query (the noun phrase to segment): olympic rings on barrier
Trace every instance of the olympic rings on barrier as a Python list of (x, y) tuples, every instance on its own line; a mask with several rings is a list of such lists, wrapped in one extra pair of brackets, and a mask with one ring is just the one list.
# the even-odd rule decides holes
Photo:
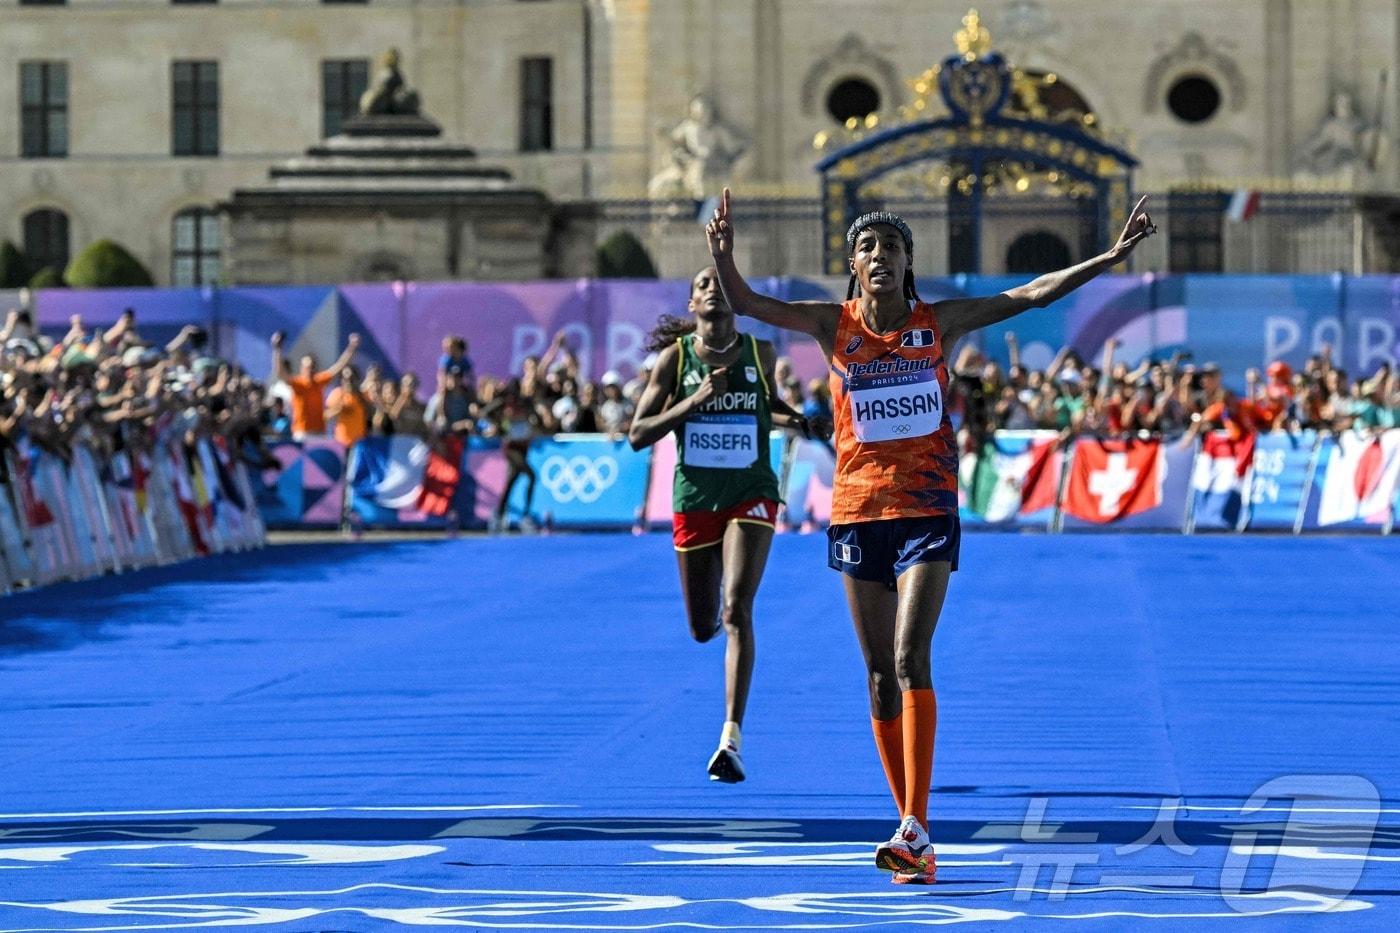
[(611, 455), (594, 458), (578, 455), (568, 458), (558, 455), (552, 455), (543, 462), (540, 471), (540, 480), (558, 502), (565, 503), (577, 500), (586, 504), (596, 502), (617, 480), (619, 473), (617, 461)]

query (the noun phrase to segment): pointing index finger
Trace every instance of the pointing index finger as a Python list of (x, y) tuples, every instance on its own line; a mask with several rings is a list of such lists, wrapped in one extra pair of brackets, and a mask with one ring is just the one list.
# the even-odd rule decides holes
[(723, 188), (721, 206), (721, 211), (724, 218), (728, 218), (730, 207), (730, 191), (727, 186)]

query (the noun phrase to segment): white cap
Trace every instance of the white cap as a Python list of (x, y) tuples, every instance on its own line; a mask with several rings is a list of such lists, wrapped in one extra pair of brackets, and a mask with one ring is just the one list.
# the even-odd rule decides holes
[(620, 374), (615, 370), (609, 370), (603, 374), (600, 381), (602, 385), (606, 386), (613, 385), (620, 385), (622, 380)]

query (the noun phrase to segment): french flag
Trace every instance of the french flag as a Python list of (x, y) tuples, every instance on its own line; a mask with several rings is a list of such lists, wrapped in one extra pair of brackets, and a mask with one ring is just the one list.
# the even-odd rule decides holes
[(1260, 192), (1252, 189), (1238, 189), (1233, 194), (1226, 212), (1227, 217), (1231, 222), (1240, 223), (1249, 221), (1257, 212), (1260, 201)]
[(1239, 526), (1246, 498), (1247, 478), (1253, 460), (1256, 437), (1253, 431), (1236, 440), (1231, 438), (1226, 431), (1208, 433), (1204, 438), (1201, 452), (1196, 459), (1191, 483), (1195, 494), (1194, 523), (1197, 528), (1233, 529)]

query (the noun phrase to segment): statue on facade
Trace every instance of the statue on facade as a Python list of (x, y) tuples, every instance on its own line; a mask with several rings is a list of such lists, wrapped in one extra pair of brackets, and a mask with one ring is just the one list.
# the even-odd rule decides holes
[(1354, 177), (1358, 169), (1370, 169), (1377, 128), (1371, 125), (1357, 112), (1353, 95), (1344, 89), (1335, 93), (1328, 113), (1301, 146), (1297, 156), (1297, 168), (1314, 176), (1333, 178), (1341, 176)]
[(420, 115), (420, 100), (418, 92), (408, 86), (399, 69), (400, 56), (397, 49), (391, 48), (380, 58), (379, 69), (370, 85), (360, 97), (359, 114), (363, 116), (376, 115)]
[(667, 164), (653, 176), (647, 188), (652, 198), (687, 198), (702, 199), (730, 180), (730, 172), (748, 147), (740, 134), (719, 119), (709, 98), (698, 94), (690, 103), (688, 116), (666, 134)]

